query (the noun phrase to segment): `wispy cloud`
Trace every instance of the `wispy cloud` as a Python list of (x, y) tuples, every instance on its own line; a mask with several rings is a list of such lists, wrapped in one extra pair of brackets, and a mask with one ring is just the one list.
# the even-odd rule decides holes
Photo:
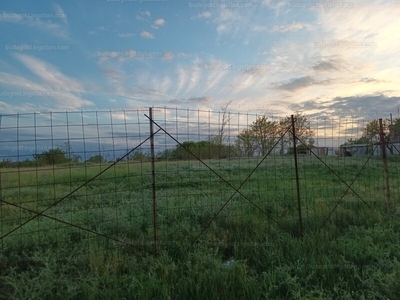
[(29, 80), (23, 77), (7, 73), (0, 73), (0, 82), (6, 85), (6, 86), (15, 87), (36, 93), (41, 92), (49, 98), (56, 102), (58, 106), (57, 108), (68, 109), (78, 109), (83, 107), (92, 105), (93, 103), (80, 97), (80, 94), (84, 92), (84, 88), (82, 84), (79, 80), (70, 77), (63, 74), (55, 67), (43, 61), (27, 55), (19, 54), (15, 57), (22, 62), (28, 69), (39, 78), (35, 81)]
[(160, 19), (155, 20), (152, 26), (153, 28), (157, 29), (165, 24), (165, 20), (160, 18)]
[(194, 19), (208, 19), (212, 17), (212, 13), (208, 11), (206, 11), (201, 13), (200, 13), (193, 17), (191, 18)]
[[(5, 11), (0, 11), (0, 22), (12, 23), (17, 25), (21, 25), (38, 29), (49, 33), (57, 37), (65, 39), (69, 37), (69, 33), (67, 25), (67, 21), (66, 17), (62, 17), (50, 19), (43, 19), (35, 17), (29, 14), (21, 14), (13, 12)], [(59, 5), (54, 5), (57, 14), (60, 13), (65, 14)], [(53, 20), (57, 20), (59, 22), (51, 21)]]
[(325, 60), (320, 60), (312, 66), (312, 69), (316, 71), (336, 71), (340, 69), (340, 64), (337, 60), (333, 59), (329, 59)]
[(269, 30), (268, 26), (264, 25), (257, 25), (253, 27), (252, 30), (253, 31), (260, 32), (264, 32)]
[(171, 52), (166, 52), (165, 54), (164, 52), (162, 59), (165, 60), (172, 60), (174, 56), (175, 55)]
[(151, 15), (149, 11), (144, 11), (140, 12), (140, 13), (136, 15), (136, 19), (142, 21), (149, 20)]
[(308, 24), (303, 23), (299, 22), (294, 22), (294, 23), (282, 25), (275, 25), (272, 29), (271, 31), (274, 32), (293, 32), (298, 31), (304, 29), (308, 29), (312, 27)]
[[(388, 100), (390, 105), (400, 92), (399, 86), (400, 70), (397, 65), (400, 40), (392, 38), (397, 35), (396, 28), (400, 28), (400, 19), (391, 16), (400, 15), (400, 5), (389, 4), (383, 0), (368, 2), (351, 0), (353, 7), (339, 8), (298, 8), (281, 0), (257, 0), (252, 8), (222, 6), (196, 8), (179, 5), (171, 12), (163, 11), (161, 16), (150, 3), (131, 11), (132, 5), (107, 5), (106, 19), (100, 9), (91, 15), (90, 5), (82, 4), (72, 19), (8, 18), (7, 12), (15, 9), (7, 8), (0, 16), (0, 23), (5, 31), (10, 28), (15, 32), (5, 37), (11, 42), (14, 37), (32, 37), (31, 43), (53, 41), (53, 36), (66, 37), (76, 33), (69, 52), (21, 52), (17, 64), (11, 57), (16, 50), (4, 51), (4, 62), (0, 62), (0, 82), (2, 86), (29, 91), (57, 91), (65, 97), (46, 97), (44, 103), (53, 104), (59, 107), (69, 105), (76, 108), (90, 105), (86, 98), (89, 90), (96, 90), (102, 96), (92, 100), (120, 107), (126, 103), (143, 103), (174, 104), (189, 107), (213, 107), (230, 99), (254, 108), (285, 100), (285, 107), (315, 111), (320, 108), (327, 112), (331, 109), (339, 109), (340, 103), (362, 103), (357, 97), (376, 104), (376, 99)], [(73, 7), (66, 4), (43, 5), (37, 9), (50, 9), (59, 14), (71, 11)], [(174, 40), (174, 28), (184, 28), (185, 40)], [(162, 38), (175, 41), (172, 47), (166, 43), (157, 44), (159, 31), (163, 31)], [(69, 77), (64, 69), (78, 74), (83, 71), (82, 78)], [(265, 65), (267, 68), (237, 67), (241, 64)], [(375, 47), (351, 47), (358, 43), (374, 43)], [(78, 26), (86, 33), (87, 40), (77, 33)], [(96, 82), (90, 86), (83, 78), (90, 78)], [(202, 35), (189, 35), (192, 29)], [(339, 103), (336, 108), (330, 106), (330, 102)], [(35, 57), (23, 55), (27, 53), (34, 53)], [(378, 92), (381, 97), (371, 97)], [(71, 24), (71, 34), (67, 28)], [(77, 65), (70, 63), (76, 59)]]
[(177, 99), (169, 100), (168, 102), (172, 104), (207, 104), (211, 102), (211, 99), (208, 97), (202, 96), (204, 97), (196, 97), (185, 99)]
[(238, 31), (241, 22), (241, 17), (238, 11), (230, 9), (224, 8), (219, 9), (219, 14), (215, 21), (217, 25), (217, 33), (221, 35), (224, 34), (230, 33), (234, 33)]
[(53, 7), (57, 15), (62, 16), (66, 16), (63, 18), (61, 18), (61, 21), (65, 24), (69, 23), (68, 22), (68, 17), (66, 13), (65, 13), (59, 4), (53, 4)]
[(142, 38), (147, 39), (153, 39), (154, 37), (155, 36), (151, 33), (146, 31), (142, 31), (140, 34)]
[(118, 36), (121, 38), (129, 38), (135, 36), (133, 33), (118, 33)]
[(284, 90), (292, 92), (314, 85), (326, 85), (330, 83), (332, 81), (328, 80), (323, 80), (319, 81), (309, 76), (305, 76), (299, 78), (291, 79), (289, 82), (285, 83), (278, 83), (275, 88), (279, 89)]

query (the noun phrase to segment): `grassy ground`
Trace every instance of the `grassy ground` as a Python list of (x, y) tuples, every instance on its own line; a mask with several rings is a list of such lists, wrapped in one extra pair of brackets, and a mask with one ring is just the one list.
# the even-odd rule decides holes
[[(0, 209), (0, 235), (4, 236), (34, 215), (31, 211), (47, 211), (40, 216), (0, 240), (0, 299), (238, 299), (397, 299), (400, 294), (400, 226), (398, 209), (400, 186), (399, 158), (390, 158), (389, 164), (392, 206), (392, 213), (386, 213), (386, 194), (381, 160), (375, 159), (326, 157), (322, 162), (310, 157), (301, 157), (299, 161), (300, 195), (303, 236), (300, 232), (298, 204), (293, 158), (276, 156), (268, 158), (254, 171), (259, 159), (210, 160), (204, 162), (230, 183), (225, 182), (201, 163), (194, 161), (156, 162), (156, 227), (154, 222), (150, 163), (120, 163), (67, 197), (63, 198), (109, 165), (91, 165), (61, 166), (36, 169), (1, 169), (1, 199), (19, 207), (2, 202)], [(159, 255), (150, 254), (156, 247)], [(252, 171), (252, 176), (242, 184)], [(234, 190), (241, 186), (240, 193)]]

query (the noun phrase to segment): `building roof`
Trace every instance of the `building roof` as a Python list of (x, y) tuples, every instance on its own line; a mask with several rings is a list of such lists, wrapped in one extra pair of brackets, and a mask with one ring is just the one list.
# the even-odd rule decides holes
[(344, 148), (359, 147), (367, 147), (371, 145), (372, 144), (352, 144), (350, 145), (343, 145), (339, 147)]

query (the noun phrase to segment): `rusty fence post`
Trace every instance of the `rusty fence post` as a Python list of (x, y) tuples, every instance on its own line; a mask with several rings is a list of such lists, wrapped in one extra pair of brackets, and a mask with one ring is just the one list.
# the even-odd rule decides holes
[(292, 126), (293, 146), (294, 153), (295, 169), (296, 180), (297, 194), (298, 212), (299, 222), (300, 234), (303, 235), (303, 227), (302, 216), (301, 205), (300, 186), (298, 168), (297, 150), (296, 143), (296, 139), (295, 120), (294, 115), (291, 115)]
[(149, 108), (150, 126), (150, 137), (151, 159), (151, 168), (152, 184), (152, 188), (153, 210), (153, 226), (154, 236), (153, 234), (154, 242), (154, 253), (157, 257), (157, 250), (158, 252), (157, 245), (157, 211), (156, 186), (155, 165), (155, 161), (154, 140), (153, 115), (153, 111), (151, 107)]
[(391, 199), (390, 191), (389, 176), (388, 166), (387, 162), (386, 147), (385, 137), (383, 129), (382, 119), (379, 119), (380, 140), (381, 152), (383, 164), (385, 181), (386, 194), (386, 198), (387, 212), (390, 213), (392, 204)]

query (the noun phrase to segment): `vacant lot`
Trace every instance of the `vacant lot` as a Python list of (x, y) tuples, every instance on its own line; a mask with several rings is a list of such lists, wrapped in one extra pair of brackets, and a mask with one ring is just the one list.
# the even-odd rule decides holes
[[(230, 299), (396, 299), (400, 293), (400, 232), (399, 209), (400, 179), (399, 160), (396, 156), (389, 159), (392, 212), (387, 215), (385, 182), (381, 159), (325, 157), (322, 161), (308, 156), (299, 158), (300, 196), (303, 236), (299, 224), (299, 206), (293, 157), (274, 156), (262, 161), (255, 158), (243, 159), (205, 160), (207, 166), (197, 161), (156, 162), (155, 204), (150, 162), (120, 162), (86, 184), (86, 182), (111, 165), (81, 164), (39, 168), (1, 169), (0, 236), (0, 299)], [(30, 219), (26, 224), (9, 234), (13, 230)], [(36, 212), (44, 213), (34, 218)], [(151, 254), (157, 249), (158, 256)]]

